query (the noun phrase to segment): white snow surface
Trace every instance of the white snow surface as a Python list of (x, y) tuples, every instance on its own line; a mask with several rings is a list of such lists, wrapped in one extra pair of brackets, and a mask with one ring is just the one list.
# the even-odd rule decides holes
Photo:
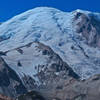
[[(89, 46), (85, 44), (85, 39), (81, 40), (80, 39), (81, 36), (77, 33), (75, 27), (73, 27), (73, 19), (76, 13), (77, 12), (81, 12), (87, 15), (89, 14), (93, 14), (97, 15), (97, 18), (100, 19), (100, 14), (98, 13), (94, 13), (86, 11), (78, 10), (71, 12), (63, 12), (59, 10), (52, 8), (44, 7), (40, 7), (28, 11), (19, 15), (14, 17), (1, 25), (0, 26), (0, 37), (5, 39), (5, 40), (0, 42), (0, 51), (5, 51), (13, 49), (27, 44), (34, 41), (39, 41), (49, 46), (58, 54), (59, 54), (62, 59), (69, 64), (70, 67), (73, 68), (74, 71), (80, 75), (82, 79), (87, 78), (95, 74), (100, 74), (100, 50), (99, 48), (89, 47)], [(34, 68), (31, 67), (29, 70), (26, 66), (22, 71), (27, 73), (27, 71), (29, 71)], [(79, 47), (80, 46), (84, 49), (85, 53), (90, 57), (88, 58), (86, 57), (83, 52)], [(24, 58), (23, 60), (24, 64), (25, 62), (27, 67), (27, 61)], [(74, 46), (75, 50), (72, 50), (71, 47)], [(15, 60), (16, 57), (12, 59), (12, 61)], [(29, 58), (31, 53), (29, 51)], [(41, 61), (41, 63), (44, 63), (44, 61)], [(14, 68), (18, 69), (17, 68), (16, 65)], [(30, 63), (31, 63), (31, 57), (30, 59)], [(32, 62), (32, 63), (36, 64), (35, 62)]]
[[(35, 83), (39, 85), (40, 84), (41, 84), (37, 76), (38, 73), (39, 75), (39, 72), (44, 71), (46, 67), (47, 68), (49, 69), (51, 65), (55, 62), (56, 64), (56, 62), (51, 59), (52, 60), (50, 60), (48, 55), (43, 55), (43, 51), (39, 46), (43, 44), (33, 43), (29, 46), (26, 46), (19, 48), (11, 50), (12, 51), (7, 52), (7, 54), (8, 55), (4, 56), (3, 57), (8, 65), (9, 66), (17, 73), (21, 80), (24, 76), (24, 75), (29, 76), (35, 80)], [(44, 46), (44, 48), (49, 48), (45, 46)]]

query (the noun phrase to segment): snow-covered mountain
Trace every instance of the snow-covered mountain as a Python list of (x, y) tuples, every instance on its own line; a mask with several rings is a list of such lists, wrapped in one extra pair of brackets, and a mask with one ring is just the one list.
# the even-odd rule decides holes
[(59, 10), (52, 8), (43, 7), (39, 7), (28, 11), (19, 15), (14, 17), (1, 25), (0, 26), (0, 51), (6, 52), (6, 51), (23, 46), (31, 42), (38, 41), (52, 48), (63, 60), (64, 61), (82, 78), (87, 78), (95, 74), (96, 74), (100, 73), (100, 51), (99, 47), (100, 45), (100, 32), (99, 34), (100, 27), (99, 29), (100, 23), (100, 14), (98, 13), (94, 13), (86, 11), (78, 10), (71, 12), (63, 12)]
[[(100, 74), (100, 14), (87, 11), (83, 11), (78, 9), (72, 12), (63, 12), (59, 10), (53, 8), (43, 7), (39, 7), (26, 12), (16, 16), (0, 25), (0, 93), (10, 96), (15, 97), (28, 91), (33, 90), (39, 90), (39, 92), (43, 93), (47, 96), (56, 97), (56, 96), (60, 98), (65, 97), (63, 100), (66, 100), (66, 98), (73, 100), (73, 98), (86, 98), (83, 100), (92, 100), (100, 98), (99, 91), (100, 76), (98, 75), (88, 80), (84, 81), (79, 81), (78, 78), (84, 79), (88, 78), (96, 74)], [(98, 90), (98, 93), (95, 91)], [(68, 95), (64, 94), (67, 93)]]

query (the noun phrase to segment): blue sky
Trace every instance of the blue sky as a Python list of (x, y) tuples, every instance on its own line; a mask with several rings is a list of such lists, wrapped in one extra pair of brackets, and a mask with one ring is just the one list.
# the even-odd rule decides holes
[(57, 8), (64, 11), (71, 11), (76, 9), (80, 9), (93, 11), (100, 12), (100, 0), (0, 0), (0, 22), (6, 21), (7, 20), (14, 16), (30, 9), (41, 6), (45, 6)]

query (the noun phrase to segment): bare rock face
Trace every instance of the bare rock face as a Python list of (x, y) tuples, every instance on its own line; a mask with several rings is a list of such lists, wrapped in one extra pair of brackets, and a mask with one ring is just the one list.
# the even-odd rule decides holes
[(16, 96), (20, 94), (26, 93), (26, 90), (19, 77), (16, 73), (16, 72), (11, 69), (6, 63), (3, 59), (3, 58), (0, 57), (0, 93), (1, 93), (8, 96), (12, 96), (12, 97)]
[(6, 96), (0, 94), (0, 100), (14, 100)]
[(85, 37), (87, 41), (87, 45), (88, 44), (95, 47), (100, 47), (100, 20), (97, 19), (96, 15), (90, 14), (85, 14), (81, 12), (77, 12), (75, 16), (74, 21), (76, 21), (77, 28), (77, 32), (83, 35), (83, 37)]
[(45, 100), (45, 99), (39, 92), (33, 91), (31, 92), (29, 92), (26, 94), (20, 96), (15, 100)]
[(83, 81), (77, 81), (72, 79), (63, 81), (63, 85), (62, 83), (58, 83), (60, 84), (55, 88), (52, 88), (46, 91), (46, 89), (43, 93), (42, 91), (42, 95), (48, 100), (99, 100), (100, 98), (100, 75), (95, 75), (97, 76), (92, 77), (87, 80)]
[[(48, 88), (42, 89), (38, 90), (40, 91), (35, 91), (29, 92), (26, 94), (22, 95), (17, 98), (17, 100), (35, 100), (33, 99), (40, 100), (100, 100), (100, 75), (96, 75), (92, 77), (87, 80), (79, 81), (76, 80), (72, 78), (65, 80), (60, 81), (57, 83), (56, 84), (52, 83), (50, 86), (50, 84), (46, 87)], [(51, 87), (52, 84), (52, 89)]]

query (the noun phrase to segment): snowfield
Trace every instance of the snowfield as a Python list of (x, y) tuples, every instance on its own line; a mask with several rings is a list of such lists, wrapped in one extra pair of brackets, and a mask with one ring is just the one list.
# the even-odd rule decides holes
[[(87, 17), (91, 15), (95, 15), (95, 16), (99, 21), (100, 19), (100, 15), (99, 13), (95, 13), (79, 10), (78, 10), (71, 12), (63, 12), (59, 10), (52, 8), (43, 7), (39, 7), (28, 11), (19, 15), (14, 17), (1, 25), (0, 26), (0, 51), (4, 51), (3, 52), (17, 48), (25, 45), (31, 42), (36, 42), (38, 41), (52, 48), (63, 60), (64, 61), (79, 75), (82, 79), (87, 78), (91, 76), (96, 74), (100, 74), (100, 49), (97, 47), (92, 47), (86, 44), (86, 39), (76, 32), (76, 28), (74, 20), (73, 20), (75, 16), (78, 12), (84, 13)], [(18, 70), (22, 71), (22, 73), (29, 73), (30, 71), (30, 77), (32, 73), (31, 74), (31, 70), (34, 70), (34, 73), (36, 73), (35, 69), (29, 64), (33, 64), (36, 65), (38, 61), (42, 64), (46, 62), (42, 57), (43, 61), (40, 60), (35, 58), (34, 63), (33, 61), (35, 54), (35, 52), (33, 58), (31, 58), (31, 51), (30, 49), (28, 53), (29, 57), (29, 62), (27, 63), (26, 59), (21, 58), (20, 54), (19, 57), (22, 61), (23, 64), (24, 62), (24, 69), (19, 68)], [(11, 61), (13, 62), (13, 69), (15, 69), (16, 71), (17, 67), (15, 63), (14, 63), (16, 59), (16, 56), (11, 59), (6, 60), (6, 57), (4, 57), (5, 61), (10, 65)], [(8, 57), (14, 54), (18, 56), (18, 55), (15, 50), (15, 52), (11, 52), (7, 55)], [(30, 69), (26, 67), (30, 65)], [(79, 21), (80, 21), (80, 19), (76, 20)], [(41, 58), (41, 53), (40, 56)]]

